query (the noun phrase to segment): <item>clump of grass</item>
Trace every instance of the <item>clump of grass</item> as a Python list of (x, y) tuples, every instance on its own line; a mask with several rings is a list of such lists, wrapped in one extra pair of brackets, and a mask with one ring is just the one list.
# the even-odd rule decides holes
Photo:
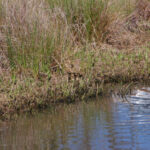
[(61, 8), (66, 16), (67, 21), (70, 26), (72, 32), (74, 33), (76, 40), (84, 42), (88, 40), (91, 41), (100, 41), (102, 40), (104, 35), (105, 35), (106, 30), (111, 22), (113, 18), (113, 14), (111, 14), (110, 9), (108, 4), (109, 0), (104, 1), (102, 0), (65, 0), (67, 1), (56, 0), (55, 2), (51, 0), (48, 0), (50, 6), (56, 7), (61, 7)]
[(69, 43), (71, 45), (72, 42), (69, 42), (71, 34), (69, 32), (68, 26), (64, 22), (65, 18), (63, 18), (63, 13), (60, 11), (59, 13), (57, 10), (53, 12), (52, 10), (47, 7), (45, 1), (30, 0), (28, 1), (23, 0), (7, 1), (7, 0), (2, 2), (3, 7), (5, 14), (4, 18), (5, 22), (4, 23), (5, 31), (7, 36), (8, 56), (13, 68), (28, 69), (36, 73), (41, 71), (46, 72), (51, 69), (49, 68), (57, 62), (61, 61), (61, 53), (64, 48)]
[(108, 1), (98, 0), (74, 0), (72, 1), (68, 0), (64, 1), (58, 0), (55, 1), (51, 0), (28, 0), (30, 1), (22, 0), (16, 0), (12, 1), (6, 0), (2, 0), (2, 3), (4, 15), (4, 21), (3, 23), (7, 37), (8, 55), (9, 60), (12, 67), (22, 70), (26, 70), (27, 68), (36, 74), (40, 72), (48, 72), (53, 68), (57, 68), (62, 69), (61, 65), (63, 61), (67, 56), (64, 56), (64, 51), (69, 50), (71, 51), (80, 45), (84, 45), (89, 42), (96, 42), (98, 43), (102, 41), (106, 33), (106, 31), (113, 18), (109, 9), (108, 5)]

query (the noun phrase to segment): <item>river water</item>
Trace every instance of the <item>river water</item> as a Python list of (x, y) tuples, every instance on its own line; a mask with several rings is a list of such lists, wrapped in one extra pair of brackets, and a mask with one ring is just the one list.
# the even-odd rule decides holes
[(20, 117), (17, 121), (5, 122), (0, 122), (0, 150), (150, 150), (150, 88), (144, 88), (140, 89), (133, 90), (131, 94), (123, 98), (114, 94), (110, 96), (106, 97), (100, 97), (95, 100), (95, 98), (87, 102), (78, 102), (80, 103), (66, 105), (66, 104), (55, 107), (40, 113), (34, 114), (33, 116), (29, 115), (25, 115)]

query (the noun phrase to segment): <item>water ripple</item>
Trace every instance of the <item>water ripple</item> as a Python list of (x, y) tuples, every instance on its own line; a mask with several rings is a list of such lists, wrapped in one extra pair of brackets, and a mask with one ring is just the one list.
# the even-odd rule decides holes
[(33, 117), (22, 117), (16, 122), (12, 122), (7, 125), (0, 125), (0, 149), (5, 150), (60, 150), (149, 150), (150, 145), (149, 140), (150, 142), (150, 88), (143, 88), (141, 89), (133, 90), (131, 94), (126, 96), (125, 100), (118, 96), (113, 95), (112, 97), (101, 97), (96, 101), (92, 101), (88, 103), (82, 102), (77, 104), (65, 105), (61, 107), (54, 113), (47, 112), (38, 114)]

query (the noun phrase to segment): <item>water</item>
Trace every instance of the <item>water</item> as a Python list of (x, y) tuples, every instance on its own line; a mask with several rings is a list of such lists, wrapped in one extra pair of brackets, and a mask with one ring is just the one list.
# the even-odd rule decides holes
[(125, 99), (123, 99), (118, 96), (105, 97), (103, 98), (101, 97), (97, 100), (93, 100), (87, 103), (85, 102), (81, 102), (76, 104), (64, 105), (59, 106), (33, 116), (29, 115), (25, 115), (21, 117), (16, 121), (9, 122), (3, 123), (5, 122), (0, 123), (0, 150), (149, 150), (150, 148), (150, 88), (141, 88), (143, 89), (134, 90), (131, 95), (127, 95)]

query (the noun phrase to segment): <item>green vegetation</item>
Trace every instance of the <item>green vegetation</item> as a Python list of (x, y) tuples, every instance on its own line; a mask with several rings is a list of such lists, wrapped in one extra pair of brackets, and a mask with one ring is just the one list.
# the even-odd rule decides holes
[(11, 1), (7, 0), (0, 0), (0, 83), (0, 112), (1, 116), (19, 111), (30, 111), (34, 108), (44, 107), (51, 103), (63, 101), (73, 101), (79, 99), (84, 99), (88, 96), (98, 94), (103, 92), (105, 83), (129, 83), (132, 81), (145, 81), (149, 80), (150, 70), (150, 60), (148, 59), (150, 54), (150, 38), (149, 11), (150, 5), (148, 0), (136, 1), (138, 0), (27, 0), (15, 0)]

